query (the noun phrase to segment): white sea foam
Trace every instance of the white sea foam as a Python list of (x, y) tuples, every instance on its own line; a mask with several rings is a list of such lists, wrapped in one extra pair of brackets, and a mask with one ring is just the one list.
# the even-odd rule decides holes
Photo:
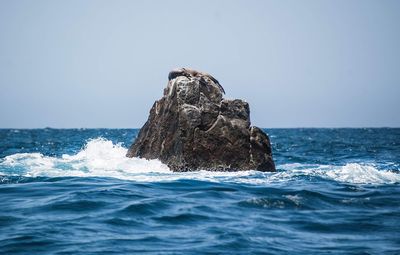
[(392, 183), (396, 183), (400, 182), (400, 175), (396, 173), (389, 171), (385, 171), (379, 170), (375, 167), (371, 165), (362, 165), (354, 163), (351, 163), (339, 168), (332, 171), (326, 171), (326, 176), (337, 181), (344, 182), (359, 184), (375, 184)]
[(135, 158), (129, 158), (125, 157), (127, 149), (118, 144), (114, 144), (110, 141), (100, 138), (88, 141), (84, 149), (74, 155), (64, 155), (60, 158), (54, 157), (48, 157), (38, 153), (23, 153), (15, 154), (5, 157), (0, 166), (6, 166), (24, 170), (21, 174), (28, 177), (36, 177), (40, 176), (53, 177), (69, 176), (90, 177), (110, 177), (124, 179), (132, 179), (136, 175), (153, 173), (170, 173), (169, 168), (157, 160), (150, 160)]
[(278, 182), (285, 182), (302, 178), (320, 177), (340, 182), (358, 184), (377, 184), (400, 183), (400, 175), (394, 172), (381, 170), (372, 165), (365, 165), (353, 163), (342, 166), (304, 164), (286, 164), (278, 166), (279, 171), (275, 173), (264, 173), (256, 171), (222, 172), (196, 171), (198, 172), (174, 173), (165, 165), (158, 160), (150, 160), (125, 157), (127, 149), (106, 139), (99, 138), (89, 141), (81, 151), (73, 155), (64, 155), (60, 157), (50, 157), (37, 153), (22, 153), (10, 155), (0, 160), (0, 175), (16, 175), (30, 177), (63, 177), (67, 176), (84, 177), (108, 177), (145, 182), (164, 181), (171, 181), (181, 179), (190, 179), (217, 182), (230, 182), (261, 185)]
[(357, 163), (350, 163), (343, 166), (324, 165), (288, 164), (282, 166), (285, 171), (280, 173), (280, 178), (287, 178), (291, 179), (298, 176), (321, 177), (339, 182), (357, 184), (383, 184), (400, 183), (400, 174), (386, 170), (379, 170), (375, 165), (365, 165)]

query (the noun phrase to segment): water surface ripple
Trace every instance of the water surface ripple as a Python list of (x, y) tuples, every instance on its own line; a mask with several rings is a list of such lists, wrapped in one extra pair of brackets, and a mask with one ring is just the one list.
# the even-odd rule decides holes
[(266, 129), (272, 140), (274, 156), (278, 170), (275, 174), (252, 171), (242, 171), (235, 173), (213, 172), (172, 173), (161, 162), (125, 158), (126, 149), (137, 134), (138, 130), (122, 129), (74, 129), (0, 130), (0, 195), (3, 201), (0, 210), (0, 254), (127, 254), (131, 253), (162, 254), (400, 254), (400, 138), (400, 129)]

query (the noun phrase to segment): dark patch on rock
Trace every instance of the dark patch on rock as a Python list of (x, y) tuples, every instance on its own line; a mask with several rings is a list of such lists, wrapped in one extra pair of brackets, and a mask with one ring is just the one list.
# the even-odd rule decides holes
[(259, 128), (250, 126), (250, 111), (248, 103), (238, 99), (233, 100), (223, 99), (224, 90), (217, 80), (208, 74), (190, 69), (181, 68), (170, 72), (168, 77), (169, 81), (162, 98), (154, 103), (147, 121), (140, 131), (138, 137), (128, 150), (127, 157), (139, 157), (149, 159), (159, 159), (174, 171), (192, 171), (199, 170), (222, 171), (256, 170), (263, 171), (275, 171), (275, 166), (272, 157), (271, 146), (268, 136)]

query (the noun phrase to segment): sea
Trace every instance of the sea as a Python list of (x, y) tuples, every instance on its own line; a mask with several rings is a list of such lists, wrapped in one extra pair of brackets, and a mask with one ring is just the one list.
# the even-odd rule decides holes
[(125, 157), (127, 149), (138, 134), (139, 129), (0, 129), (0, 254), (400, 254), (400, 128), (321, 129), (317, 128), (265, 129), (271, 140), (277, 171), (272, 173), (254, 171), (220, 172), (201, 171), (181, 173), (172, 172), (160, 161)]

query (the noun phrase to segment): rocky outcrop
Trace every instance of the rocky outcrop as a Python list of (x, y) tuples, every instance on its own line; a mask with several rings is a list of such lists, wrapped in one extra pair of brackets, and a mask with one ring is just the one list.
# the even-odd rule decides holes
[(256, 170), (265, 171), (275, 171), (275, 166), (272, 157), (270, 141), (267, 135), (259, 128), (250, 126), (250, 111), (248, 103), (238, 99), (230, 100), (223, 98), (224, 90), (217, 80), (208, 74), (189, 69), (182, 68), (169, 72), (169, 81), (162, 98), (154, 103), (147, 121), (141, 129), (137, 138), (128, 151), (127, 157), (139, 157), (149, 159), (159, 159), (174, 171), (192, 171), (199, 170), (222, 171)]

